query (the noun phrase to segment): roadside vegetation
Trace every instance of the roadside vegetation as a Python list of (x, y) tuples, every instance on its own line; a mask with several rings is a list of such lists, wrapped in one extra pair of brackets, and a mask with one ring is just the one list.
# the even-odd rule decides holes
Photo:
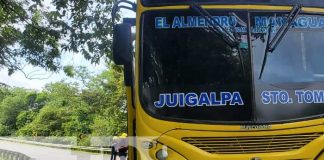
[(123, 75), (122, 68), (114, 65), (110, 65), (108, 70), (96, 76), (90, 76), (83, 70), (76, 72), (74, 76), (81, 79), (80, 83), (69, 83), (64, 81), (47, 84), (43, 91), (38, 91), (21, 88), (11, 87), (4, 85), (0, 85), (0, 136), (52, 136), (61, 137), (68, 136), (77, 137), (78, 145), (90, 145), (90, 136), (110, 136), (119, 134), (126, 131), (127, 118), (126, 113), (126, 100), (123, 84)]
[[(30, 90), (28, 86), (22, 88), (6, 86), (0, 77), (0, 136), (50, 136), (57, 137), (68, 136), (77, 137), (79, 145), (89, 145), (89, 136), (109, 136), (119, 134), (126, 131), (126, 104), (122, 68), (111, 64), (112, 25), (111, 12), (114, 0), (85, 0), (81, 1), (69, 0), (0, 0), (0, 72), (6, 72), (10, 75), (19, 72), (29, 79), (44, 79), (28, 72), (23, 68), (30, 66), (50, 72), (55, 73), (63, 71), (69, 76), (77, 79), (79, 83), (64, 81), (47, 84), (43, 91)], [(91, 76), (86, 68), (71, 66), (62, 63), (62, 56), (73, 53), (81, 55), (93, 65), (105, 61), (109, 69), (96, 76)]]

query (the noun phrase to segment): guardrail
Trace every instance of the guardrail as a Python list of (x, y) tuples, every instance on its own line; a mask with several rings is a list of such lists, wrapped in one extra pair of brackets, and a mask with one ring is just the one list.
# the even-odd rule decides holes
[(13, 142), (27, 144), (36, 145), (41, 146), (54, 148), (65, 149), (81, 151), (89, 152), (98, 153), (110, 154), (111, 152), (111, 148), (95, 147), (80, 146), (68, 145), (57, 144), (47, 143), (31, 141), (17, 139), (11, 138), (7, 138), (1, 137), (0, 140), (8, 141)]
[(33, 160), (32, 158), (24, 154), (17, 152), (6, 150), (0, 149), (0, 159), (3, 158), (1, 159), (8, 160)]

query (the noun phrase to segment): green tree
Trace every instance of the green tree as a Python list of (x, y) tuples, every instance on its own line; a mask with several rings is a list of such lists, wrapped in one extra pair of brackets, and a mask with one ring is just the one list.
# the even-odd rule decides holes
[(8, 96), (10, 94), (9, 87), (8, 86), (4, 84), (2, 86), (0, 83), (0, 104), (2, 102), (4, 98)]
[(16, 123), (17, 129), (19, 129), (30, 123), (34, 120), (37, 115), (37, 112), (33, 111), (23, 111), (21, 112), (20, 112), (16, 119)]
[(108, 70), (99, 75), (94, 77), (88, 76), (82, 72), (83, 77), (87, 78), (86, 84), (86, 88), (81, 90), (78, 84), (74, 83), (58, 82), (49, 84), (40, 92), (18, 88), (9, 88), (5, 89), (1, 88), (5, 93), (0, 104), (0, 135), (11, 135), (15, 134), (19, 136), (72, 136), (77, 137), (79, 145), (89, 145), (91, 135), (95, 136), (116, 135), (126, 131), (127, 122), (126, 101), (123, 77), (123, 71), (121, 67), (114, 65), (110, 65)]
[(86, 103), (83, 102), (79, 107), (73, 108), (73, 112), (70, 116), (68, 121), (62, 124), (63, 129), (65, 137), (66, 136), (72, 136), (77, 137), (77, 138), (79, 145), (90, 145), (90, 140), (87, 136), (91, 134), (90, 125), (92, 122), (92, 116), (90, 112), (89, 107)]
[(89, 112), (89, 107), (86, 102), (82, 102), (80, 95), (77, 84), (66, 83), (62, 82), (56, 82), (58, 83), (53, 83), (46, 86), (42, 94), (46, 94), (47, 100), (46, 104), (39, 112), (32, 122), (25, 125), (18, 131), (18, 135), (41, 136), (74, 136), (79, 137), (82, 135), (90, 134), (90, 130), (89, 125), (92, 122), (91, 115)]
[(13, 131), (17, 129), (16, 124), (16, 118), (19, 114), (21, 111), (28, 110), (28, 107), (26, 97), (27, 97), (29, 93), (26, 90), (18, 88), (16, 88), (11, 90), (11, 95), (8, 96), (4, 98), (0, 105), (0, 123), (5, 126), (7, 126), (10, 131)]
[(78, 84), (74, 83), (65, 83), (63, 80), (62, 82), (58, 82), (49, 84), (46, 85), (44, 90), (43, 92), (48, 95), (47, 101), (50, 103), (56, 103), (58, 107), (59, 106), (67, 106), (67, 105), (76, 103), (78, 104), (80, 100), (79, 100), (78, 96), (79, 96)]
[(121, 67), (113, 64), (109, 66), (109, 69), (93, 79), (89, 84), (89, 91), (95, 92), (95, 94), (99, 95), (96, 104), (100, 106), (100, 113), (97, 114), (91, 127), (93, 135), (99, 136), (108, 135), (116, 135), (126, 131), (127, 125), (127, 112), (125, 91), (124, 84), (123, 75), (123, 71)]
[(9, 127), (2, 124), (0, 124), (0, 136), (9, 136), (11, 134), (10, 131)]
[(17, 133), (18, 135), (25, 136), (62, 136), (64, 135), (62, 127), (62, 124), (67, 121), (66, 118), (67, 117), (71, 114), (69, 110), (64, 108), (56, 107), (55, 104), (49, 104), (42, 108), (39, 113), (32, 122), (26, 125), (20, 129)]
[[(73, 0), (53, 0), (49, 1), (41, 0), (28, 0), (24, 1), (12, 0), (0, 0), (0, 69), (6, 67), (9, 75), (18, 70), (22, 70), (25, 63), (44, 68), (51, 71), (56, 71), (62, 68), (60, 62), (60, 58), (64, 52), (68, 51), (78, 53), (82, 53), (84, 57), (94, 63), (98, 63), (102, 57), (110, 57), (111, 49), (110, 51), (112, 28), (111, 11), (114, 0), (83, 0), (79, 1)], [(50, 9), (40, 9), (48, 7)]]
[(25, 104), (28, 109), (29, 110), (26, 110), (20, 111), (16, 119), (16, 129), (18, 130), (30, 123), (35, 119), (37, 115), (39, 110), (46, 104), (47, 100), (47, 94), (45, 93), (39, 93), (32, 91), (34, 92), (29, 92), (25, 97), (26, 104)]

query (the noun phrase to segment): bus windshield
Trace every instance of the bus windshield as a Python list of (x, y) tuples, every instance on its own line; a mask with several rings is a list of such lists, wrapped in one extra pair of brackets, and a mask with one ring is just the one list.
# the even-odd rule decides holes
[[(324, 57), (324, 16), (303, 14), (298, 16), (285, 36), (274, 52), (268, 53), (266, 62), (264, 68), (263, 76), (254, 80), (256, 100), (256, 109), (259, 121), (276, 121), (300, 119), (319, 116), (324, 114), (324, 67), (323, 63)], [(258, 12), (250, 14), (254, 20), (251, 24), (252, 30), (252, 46), (254, 77), (259, 77), (264, 54), (269, 34), (271, 39), (275, 35), (277, 31), (285, 22), (286, 15), (282, 13), (263, 13)], [(269, 27), (273, 29), (268, 33)]]
[[(324, 113), (324, 69), (323, 65), (324, 53), (324, 16), (307, 14), (302, 13), (298, 15), (278, 46), (273, 52), (266, 52), (267, 45), (277, 32), (286, 22), (290, 11), (282, 12), (240, 11), (208, 10), (212, 18), (234, 35), (238, 42), (237, 46), (230, 46), (220, 37), (213, 34), (208, 30), (209, 25), (203, 17), (190, 10), (160, 11), (145, 12), (142, 17), (141, 69), (140, 92), (142, 105), (149, 114), (162, 119), (188, 121), (201, 121), (233, 123), (239, 122), (254, 123), (267, 123), (289, 121), (296, 121), (301, 119), (321, 117)], [(264, 66), (263, 75), (259, 78), (264, 57), (267, 56), (267, 60)]]
[(203, 121), (251, 121), (252, 114), (251, 95), (252, 82), (251, 77), (250, 55), (248, 54), (247, 31), (247, 16), (246, 12), (239, 12), (213, 11), (210, 12), (214, 19), (229, 30), (236, 36), (240, 43), (237, 47), (232, 47), (225, 43), (223, 39), (213, 34), (207, 29), (209, 25), (206, 20), (195, 12), (188, 10), (180, 10), (178, 11), (169, 11), (147, 12), (142, 17), (142, 49), (141, 96), (142, 104), (147, 111), (155, 116), (166, 119), (173, 119)]

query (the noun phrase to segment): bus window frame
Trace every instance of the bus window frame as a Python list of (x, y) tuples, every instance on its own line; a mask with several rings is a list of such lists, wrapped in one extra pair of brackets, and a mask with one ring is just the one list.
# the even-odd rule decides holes
[[(324, 114), (321, 115), (311, 116), (300, 118), (285, 120), (275, 121), (263, 122), (259, 122), (255, 118), (257, 117), (254, 112), (256, 111), (255, 98), (254, 93), (255, 95), (255, 85), (254, 81), (255, 77), (252, 73), (252, 99), (253, 99), (252, 104), (253, 104), (252, 108), (253, 116), (251, 121), (220, 121), (198, 120), (192, 120), (177, 118), (169, 118), (152, 113), (148, 111), (146, 107), (143, 106), (142, 85), (143, 85), (142, 81), (143, 77), (143, 46), (142, 42), (143, 36), (143, 16), (146, 12), (157, 11), (163, 11), (167, 10), (172, 11), (184, 10), (181, 8), (178, 9), (152, 9), (146, 10), (140, 13), (139, 24), (137, 25), (139, 28), (139, 38), (138, 45), (139, 49), (137, 55), (139, 60), (138, 65), (138, 94), (139, 102), (140, 106), (145, 112), (147, 114), (152, 117), (157, 119), (162, 120), (173, 122), (190, 123), (198, 124), (229, 125), (238, 125), (261, 124), (270, 124), (270, 125), (286, 123), (300, 122), (308, 120), (314, 120), (319, 119), (324, 117)], [(222, 11), (226, 10), (237, 11), (246, 11), (249, 20), (251, 21), (250, 13), (261, 12), (277, 12), (275, 13), (282, 12), (289, 13), (289, 10), (272, 10), (250, 9), (242, 9), (220, 8), (222, 9), (217, 8), (216, 10)], [(299, 15), (317, 15), (324, 16), (324, 5), (323, 8), (323, 12), (302, 11)], [(252, 48), (250, 48), (249, 51), (251, 55), (251, 69), (254, 74)], [(252, 46), (252, 42), (250, 38), (249, 39), (248, 44)], [(247, 35), (252, 36), (252, 34), (249, 29)]]

